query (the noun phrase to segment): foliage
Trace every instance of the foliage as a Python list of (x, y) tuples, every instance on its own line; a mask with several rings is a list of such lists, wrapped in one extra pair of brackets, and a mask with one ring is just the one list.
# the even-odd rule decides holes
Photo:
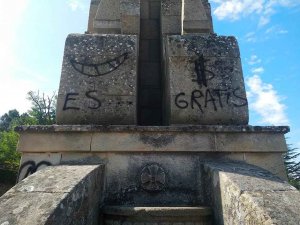
[(28, 94), (28, 100), (30, 100), (32, 104), (32, 108), (26, 113), (21, 114), (15, 109), (11, 110), (7, 113), (0, 117), (0, 169), (10, 170), (17, 171), (18, 169), (20, 158), (20, 153), (17, 152), (16, 149), (19, 136), (14, 130), (15, 126), (28, 125), (47, 125), (55, 123), (55, 113), (56, 95), (54, 94), (50, 97), (44, 94), (40, 95), (39, 92), (34, 92), (30, 91)]
[(2, 164), (5, 168), (6, 169), (13, 170), (17, 170), (18, 168), (19, 163), (20, 159), (20, 153), (16, 151), (16, 148), (19, 136), (17, 133), (11, 130), (12, 131), (4, 131), (0, 133), (0, 164)]
[(15, 108), (14, 110), (10, 110), (7, 114), (6, 112), (2, 117), (1, 115), (0, 122), (0, 131), (7, 131), (11, 129), (11, 125), (12, 121), (13, 121), (18, 118), (20, 117), (19, 113)]
[(291, 145), (288, 145), (288, 150), (284, 157), (284, 161), (286, 169), (286, 171), (288, 175), (289, 182), (298, 189), (300, 189), (300, 162), (298, 162), (296, 161), (299, 156), (300, 158), (300, 152), (297, 152), (298, 149), (296, 148), (292, 148)]
[(56, 101), (57, 97), (55, 93), (52, 94), (52, 96), (47, 96), (43, 93), (44, 94), (40, 94), (39, 91), (35, 92), (31, 91), (27, 93), (29, 94), (27, 99), (31, 101), (32, 105), (31, 110), (29, 110), (29, 115), (36, 119), (37, 119), (37, 124), (42, 125), (50, 125), (55, 123), (56, 109)]

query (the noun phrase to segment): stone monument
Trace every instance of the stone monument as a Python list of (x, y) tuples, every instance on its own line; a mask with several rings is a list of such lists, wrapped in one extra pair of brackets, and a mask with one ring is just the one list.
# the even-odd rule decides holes
[(299, 224), (300, 193), (287, 183), (282, 155), (287, 150), (284, 134), (290, 131), (288, 127), (265, 127), (248, 125), (248, 107), (237, 40), (233, 37), (219, 36), (214, 33), (209, 1), (202, 0), (91, 0), (88, 28), (86, 34), (70, 34), (66, 41), (57, 106), (57, 125), (17, 127), (20, 137), (18, 149), (22, 154), (18, 184), (0, 198), (0, 221), (0, 225), (17, 224), (54, 224), (158, 225), (265, 224)]

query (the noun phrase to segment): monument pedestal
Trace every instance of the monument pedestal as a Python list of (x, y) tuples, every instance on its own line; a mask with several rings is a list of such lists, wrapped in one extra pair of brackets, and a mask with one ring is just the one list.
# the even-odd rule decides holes
[[(215, 224), (258, 224), (268, 221), (278, 221), (282, 224), (298, 221), (297, 213), (300, 206), (298, 201), (299, 192), (285, 182), (286, 176), (282, 158), (286, 150), (284, 134), (289, 131), (289, 127), (229, 126), (206, 125), (200, 126), (156, 126), (152, 127), (128, 126), (52, 125), (54, 126), (38, 126), (18, 127), (17, 131), (21, 134), (18, 149), (22, 154), (19, 181), (18, 185), (4, 196), (2, 206), (13, 207), (5, 198), (23, 205), (20, 196), (31, 194), (32, 199), (26, 203), (33, 208), (41, 194), (47, 194), (47, 202), (51, 202), (53, 210), (39, 206), (36, 217), (63, 219), (66, 209), (69, 214), (66, 218), (73, 224), (90, 224), (85, 221), (96, 221), (92, 224), (117, 224), (121, 225), (143, 223), (160, 224), (164, 223)], [(100, 217), (90, 216), (86, 213), (80, 214), (83, 222), (78, 221), (79, 214), (89, 202), (99, 205), (92, 213), (100, 212)], [(48, 193), (48, 190), (59, 190), (59, 196), (54, 192)], [(91, 169), (97, 171), (97, 177), (90, 173)], [(288, 213), (281, 213), (282, 206), (286, 208)], [(14, 217), (3, 214), (7, 221)], [(73, 170), (71, 179), (65, 179), (68, 175)], [(69, 192), (64, 192), (64, 187), (68, 187)], [(72, 193), (84, 193), (77, 196)], [(61, 202), (70, 202), (66, 206)], [(71, 203), (77, 207), (68, 207)], [(29, 175), (39, 170), (35, 175)], [(85, 183), (84, 179), (92, 182)]]
[[(66, 43), (57, 106), (57, 125), (17, 127), (20, 137), (17, 149), (22, 155), (18, 184), (0, 199), (0, 217), (0, 224), (14, 224), (81, 225), (85, 224), (116, 225), (145, 225), (276, 224), (299, 224), (300, 193), (286, 182), (287, 178), (282, 156), (287, 150), (284, 134), (290, 131), (288, 127), (274, 127), (248, 126), (248, 104), (244, 83), (238, 43), (234, 37), (216, 36), (213, 32), (210, 4), (207, 0), (187, 0), (183, 1), (163, 0), (92, 0), (87, 35), (69, 34)], [(173, 126), (153, 126), (164, 124)]]
[[(37, 166), (42, 161), (55, 165), (64, 164), (70, 161), (81, 160), (91, 157), (106, 164), (107, 174), (114, 181), (119, 180), (121, 187), (125, 188), (135, 183), (135, 179), (144, 167), (152, 163), (158, 164), (166, 170), (170, 180), (179, 180), (181, 176), (186, 186), (190, 182), (190, 188), (194, 188), (194, 171), (198, 169), (200, 164), (209, 161), (226, 161), (230, 160), (239, 161), (261, 167), (286, 180), (285, 169), (283, 163), (282, 156), (286, 151), (286, 145), (284, 134), (290, 131), (288, 127), (235, 126), (212, 126), (208, 125), (196, 126), (189, 125), (175, 126), (156, 126), (152, 127), (130, 126), (59, 125), (39, 126), (19, 127), (20, 138), (18, 148), (22, 155), (21, 165), (26, 164), (27, 160), (34, 161)], [(27, 171), (25, 166), (20, 172), (20, 179), (23, 179)], [(175, 181), (174, 187), (178, 188)]]

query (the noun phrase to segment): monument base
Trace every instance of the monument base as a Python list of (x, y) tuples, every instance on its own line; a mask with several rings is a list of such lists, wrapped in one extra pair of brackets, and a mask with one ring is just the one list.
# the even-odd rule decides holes
[(135, 183), (135, 179), (145, 166), (151, 164), (158, 164), (167, 171), (170, 180), (178, 180), (181, 176), (187, 185), (193, 188), (194, 180), (188, 180), (201, 163), (214, 160), (226, 161), (231, 160), (245, 162), (266, 169), (282, 179), (287, 179), (283, 162), (283, 155), (287, 150), (284, 134), (290, 131), (288, 127), (235, 126), (170, 126), (162, 127), (118, 126), (68, 125), (54, 125), (52, 126), (38, 126), (18, 127), (17, 131), (21, 134), (17, 150), (22, 153), (21, 167), (19, 181), (29, 174), (28, 167), (33, 166), (37, 170), (46, 166), (64, 164), (70, 161), (83, 161), (88, 158), (105, 163), (109, 177), (116, 177), (122, 187)]

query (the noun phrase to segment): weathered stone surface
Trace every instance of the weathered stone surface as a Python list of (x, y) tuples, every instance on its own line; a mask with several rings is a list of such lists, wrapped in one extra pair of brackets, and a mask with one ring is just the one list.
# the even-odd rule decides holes
[(257, 167), (244, 164), (230, 163), (206, 163), (204, 166), (207, 189), (208, 193), (212, 198), (207, 200), (212, 203), (214, 208), (215, 220), (218, 224), (230, 225), (257, 224), (289, 224), (294, 225), (299, 224), (300, 193), (293, 187), (266, 171)]
[(21, 134), (25, 132), (32, 133), (39, 132), (37, 133), (60, 132), (134, 132), (141, 132), (145, 131), (160, 132), (183, 132), (204, 133), (206, 132), (211, 133), (215, 132), (216, 133), (261, 133), (285, 134), (291, 131), (288, 126), (267, 126), (235, 125), (228, 126), (224, 125), (187, 125), (165, 126), (138, 126), (132, 125), (126, 126), (112, 125), (108, 126), (100, 125), (34, 125), (32, 126), (19, 126), (15, 128), (15, 131)]
[[(195, 154), (193, 155), (203, 154), (201, 159), (202, 161), (219, 159), (226, 160), (235, 160), (242, 161), (259, 166), (268, 170), (286, 180), (286, 176), (283, 164), (282, 155), (286, 150), (284, 134), (289, 131), (289, 127), (268, 127), (236, 126), (181, 126), (159, 127), (123, 126), (108, 126), (66, 125), (62, 126), (55, 125), (51, 126), (41, 126), (19, 127), (17, 129), (20, 134), (20, 140), (18, 146), (18, 150), (24, 154), (33, 153), (44, 153), (43, 156), (32, 157), (36, 165), (42, 161), (47, 161), (56, 163), (60, 155), (55, 155), (55, 160), (50, 153), (53, 152), (59, 153), (64, 162), (74, 159), (90, 157), (92, 155), (106, 158), (106, 152), (116, 153), (121, 152), (123, 154), (141, 154), (156, 153), (158, 158), (160, 154)], [(23, 159), (22, 164), (29, 160), (30, 156)], [(25, 169), (27, 172), (28, 166)]]
[(95, 19), (98, 20), (119, 20), (120, 18), (120, 0), (101, 0), (99, 6), (98, 5), (98, 10)]
[(203, 205), (204, 196), (203, 198), (201, 187), (202, 183), (201, 178), (201, 172), (199, 169), (199, 157), (191, 154), (176, 154), (172, 153), (166, 154), (152, 152), (146, 154), (134, 153), (127, 154), (121, 153), (107, 153), (106, 155), (108, 162), (106, 166), (106, 191), (104, 203), (106, 205), (146, 206), (195, 206)]
[(176, 15), (164, 16), (162, 14), (161, 21), (161, 31), (162, 35), (169, 35), (180, 34), (182, 33), (182, 29), (181, 16)]
[(68, 36), (66, 44), (60, 86), (58, 97), (57, 110), (57, 124), (136, 124), (136, 96), (137, 74), (137, 37), (128, 35), (77, 35), (73, 34)]
[(262, 153), (256, 152), (258, 153), (244, 153), (244, 161), (249, 164), (253, 165), (258, 166), (269, 171), (276, 176), (277, 176), (284, 180), (287, 180), (286, 167), (285, 169), (284, 160), (284, 154), (277, 152)]
[(287, 149), (285, 138), (283, 135), (277, 134), (254, 134), (243, 135), (228, 133), (222, 134), (216, 134), (216, 151), (227, 151), (238, 152), (242, 151), (247, 152), (249, 151), (254, 152), (262, 152), (266, 149), (269, 149), (269, 152), (275, 152), (286, 151)]
[(172, 0), (162, 0), (161, 3), (161, 35), (163, 36), (173, 34), (182, 34), (182, 1)]
[(238, 45), (234, 37), (220, 37), (213, 35), (188, 35), (166, 37), (166, 51), (165, 55), (166, 65), (165, 93), (166, 98), (167, 112), (166, 118), (169, 119), (168, 124), (248, 124), (248, 104), (245, 90)]
[(184, 3), (184, 11), (183, 28), (183, 32), (186, 33), (213, 33), (213, 28), (210, 9), (209, 3), (204, 4), (205, 1), (201, 0), (185, 0)]
[(87, 33), (91, 33), (94, 32), (94, 20), (96, 16), (99, 4), (101, 0), (92, 0), (90, 6), (89, 17), (88, 24), (88, 28)]
[(18, 151), (31, 152), (45, 152), (72, 151), (76, 152), (77, 151), (90, 151), (90, 145), (92, 138), (92, 133), (86, 133), (82, 134), (78, 133), (50, 133), (45, 136), (43, 133), (38, 132), (33, 134), (28, 133), (24, 133), (24, 135), (21, 135), (17, 149)]
[(93, 20), (93, 32), (91, 33), (112, 34), (119, 34), (121, 33), (120, 12), (120, 0), (101, 0), (98, 4), (98, 6), (96, 14), (94, 18), (92, 18)]
[(179, 0), (162, 0), (161, 5), (161, 31), (163, 36), (173, 34), (196, 33), (213, 33), (213, 28), (211, 14), (210, 5), (207, 1), (203, 0), (187, 0), (183, 1)]
[(124, 34), (134, 34), (139, 35), (140, 31), (140, 1), (138, 0), (120, 0), (120, 7), (121, 33)]
[(49, 166), (59, 165), (61, 162), (61, 154), (59, 153), (24, 153), (21, 158), (19, 171), (17, 179), (17, 182), (19, 182), (37, 171)]
[(98, 218), (100, 198), (102, 192), (103, 176), (103, 172), (104, 166), (59, 166), (49, 167), (34, 174), (21, 182), (0, 198), (0, 224), (20, 225), (45, 224), (49, 225), (60, 224), (98, 224)]
[(96, 0), (92, 0), (91, 3), (89, 17), (88, 29), (88, 33), (114, 34), (139, 34), (140, 26), (140, 0), (101, 0), (103, 1)]
[[(163, 151), (225, 152), (286, 152), (285, 140), (283, 134), (289, 129), (286, 127), (262, 127), (240, 126), (191, 126), (157, 127), (121, 126), (44, 126), (33, 126), (28, 128), (20, 127), (19, 130), (23, 129), (18, 147), (18, 151), (25, 152), (81, 151), (153, 151), (157, 149)], [(240, 144), (235, 143), (238, 140)]]

